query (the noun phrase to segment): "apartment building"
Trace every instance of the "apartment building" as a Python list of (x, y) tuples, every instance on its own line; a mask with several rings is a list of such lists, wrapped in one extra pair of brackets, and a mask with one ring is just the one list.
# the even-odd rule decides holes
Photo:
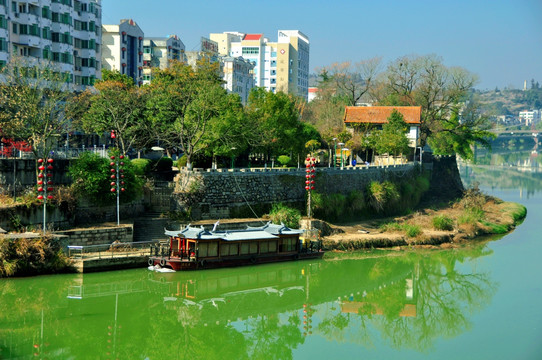
[(254, 86), (254, 81), (253, 72), (254, 66), (251, 62), (240, 57), (235, 58), (227, 56), (221, 56), (220, 60), (224, 83), (224, 88), (231, 93), (235, 93), (239, 95), (243, 104), (247, 104), (250, 91)]
[(136, 85), (143, 85), (143, 45), (144, 33), (134, 20), (130, 19), (122, 19), (119, 25), (102, 25), (102, 60), (103, 68), (110, 70), (116, 70), (123, 74), (127, 75), (133, 79)]
[(36, 63), (46, 63), (56, 71), (64, 73), (73, 90), (82, 90), (87, 86), (92, 86), (96, 78), (101, 78), (101, 0), (49, 0), (15, 1), (0, 0), (0, 65), (4, 65), (15, 57), (21, 57)]
[(254, 74), (255, 86), (261, 86), (272, 92), (280, 91), (300, 96), (308, 100), (308, 88), (310, 45), (309, 38), (299, 30), (278, 30), (277, 42), (271, 42), (261, 34), (245, 34), (233, 32), (227, 32), (220, 34), (210, 34), (210, 38), (218, 43), (219, 53), (233, 57), (242, 57), (254, 64)]
[(520, 122), (527, 126), (538, 123), (541, 120), (542, 116), (542, 110), (527, 110), (523, 111), (519, 111), (519, 118)]
[(171, 60), (186, 62), (185, 49), (185, 45), (177, 35), (172, 35), (168, 37), (158, 37), (144, 38), (143, 43), (143, 84), (149, 84), (152, 79), (152, 68), (164, 69), (168, 67)]

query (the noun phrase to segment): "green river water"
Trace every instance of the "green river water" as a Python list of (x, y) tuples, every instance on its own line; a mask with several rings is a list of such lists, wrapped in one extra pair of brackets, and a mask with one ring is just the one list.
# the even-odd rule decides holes
[(508, 201), (520, 202), (528, 208), (527, 220), (512, 233), (496, 238), (480, 240), (462, 249), (406, 252), (402, 253), (375, 252), (348, 255), (343, 259), (294, 262), (238, 268), (161, 274), (142, 269), (81, 275), (62, 275), (0, 280), (0, 359), (362, 359), (542, 359), (542, 215), (542, 176), (537, 166), (523, 167), (489, 163), (482, 166), (459, 166), (467, 184), (477, 181), (484, 191)]

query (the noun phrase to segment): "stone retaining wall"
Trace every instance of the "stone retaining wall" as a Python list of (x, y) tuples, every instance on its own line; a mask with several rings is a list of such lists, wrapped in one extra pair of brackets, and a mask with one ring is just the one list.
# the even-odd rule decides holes
[[(305, 169), (228, 169), (210, 170), (194, 169), (194, 171), (181, 171), (175, 179), (176, 183), (174, 195), (175, 201), (175, 210), (180, 211), (190, 210), (193, 219), (212, 219), (261, 216), (263, 211), (268, 211), (272, 204), (280, 202), (302, 207), (305, 202)], [(348, 167), (343, 169), (323, 168), (317, 168), (315, 175), (315, 191), (321, 193), (339, 193), (347, 195), (354, 190), (362, 190), (372, 181), (381, 181), (406, 177), (413, 177), (419, 174), (419, 168), (413, 164), (381, 167), (372, 166)], [(257, 214), (250, 213), (253, 209)]]
[(122, 224), (118, 227), (106, 227), (70, 230), (54, 232), (55, 234), (64, 235), (68, 237), (67, 243), (72, 246), (78, 246), (99, 245), (110, 244), (116, 240), (123, 242), (133, 242), (133, 225), (124, 225)]

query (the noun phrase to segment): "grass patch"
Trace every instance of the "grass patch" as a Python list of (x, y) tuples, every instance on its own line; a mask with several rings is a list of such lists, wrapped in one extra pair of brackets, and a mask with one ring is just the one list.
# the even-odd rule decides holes
[(384, 232), (403, 232), (407, 236), (412, 238), (419, 236), (422, 232), (420, 225), (414, 225), (407, 223), (402, 223), (390, 222), (392, 223), (387, 223), (380, 226), (380, 229)]
[(451, 218), (445, 215), (436, 215), (432, 220), (433, 227), (437, 230), (449, 231), (453, 230), (454, 220)]
[(301, 213), (299, 210), (292, 208), (286, 206), (281, 203), (277, 203), (279, 204), (274, 204), (269, 215), (270, 218), (273, 223), (278, 224), (284, 223), (287, 226), (291, 228), (299, 228), (299, 224), (301, 219)]

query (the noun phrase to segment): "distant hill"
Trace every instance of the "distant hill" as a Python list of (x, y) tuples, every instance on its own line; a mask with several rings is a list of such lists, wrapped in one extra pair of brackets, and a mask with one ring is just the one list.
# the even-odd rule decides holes
[(542, 109), (542, 90), (537, 83), (537, 87), (527, 90), (507, 90), (481, 91), (475, 90), (473, 93), (473, 97), (479, 101), (482, 106), (482, 108), (487, 114), (495, 116), (502, 115), (512, 115), (517, 116), (520, 111), (527, 110)]

